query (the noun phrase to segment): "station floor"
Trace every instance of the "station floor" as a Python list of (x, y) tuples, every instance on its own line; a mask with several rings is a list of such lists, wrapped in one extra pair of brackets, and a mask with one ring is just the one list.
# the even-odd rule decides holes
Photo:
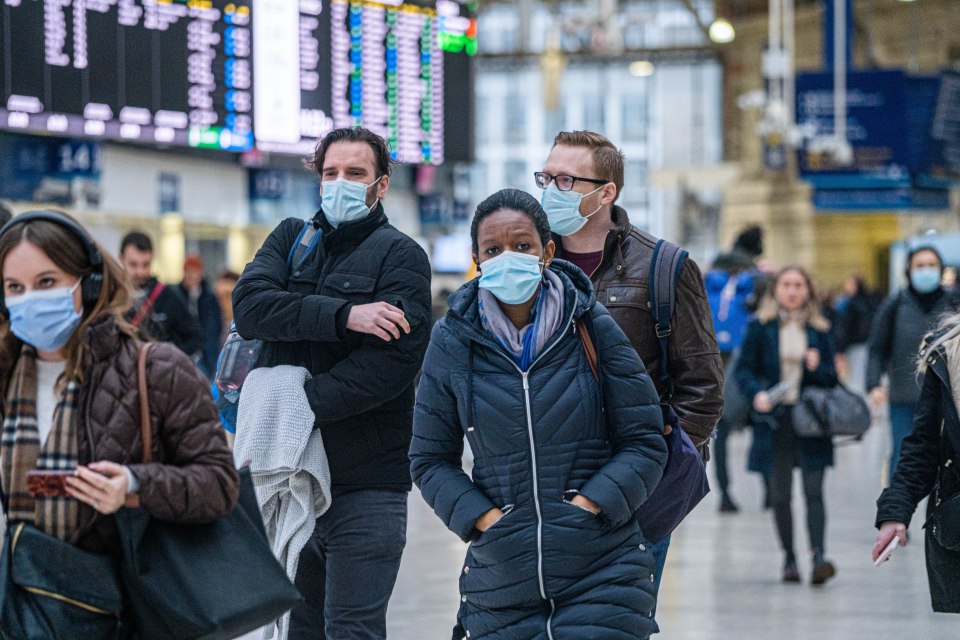
[[(910, 545), (896, 550), (890, 562), (876, 568), (869, 557), (874, 539), (875, 501), (880, 492), (888, 439), (888, 426), (882, 421), (874, 425), (863, 442), (837, 449), (837, 465), (827, 473), (825, 490), (827, 506), (827, 554), (838, 567), (838, 576), (823, 587), (809, 586), (810, 565), (799, 476), (794, 479), (794, 513), (796, 537), (804, 585), (786, 585), (779, 581), (782, 558), (775, 535), (772, 514), (761, 509), (762, 493), (759, 476), (744, 471), (749, 433), (738, 433), (730, 439), (731, 489), (742, 510), (732, 515), (718, 513), (719, 495), (711, 492), (674, 534), (660, 594), (658, 617), (662, 640), (895, 640), (960, 640), (960, 615), (934, 614), (930, 607), (923, 553), (923, 504), (913, 522)], [(448, 640), (458, 605), (457, 579), (466, 545), (445, 529), (415, 490), (410, 495), (408, 542), (388, 614), (388, 633), (391, 640)]]

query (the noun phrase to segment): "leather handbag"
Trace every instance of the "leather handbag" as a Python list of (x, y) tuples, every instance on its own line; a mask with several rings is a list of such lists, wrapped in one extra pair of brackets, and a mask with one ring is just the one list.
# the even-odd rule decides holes
[[(956, 456), (945, 431), (945, 422), (941, 422), (941, 457), (933, 494), (930, 501), (927, 526), (938, 544), (942, 547), (951, 551), (960, 551), (960, 475), (954, 465)], [(950, 497), (944, 499), (944, 492)]]
[(835, 436), (847, 436), (859, 439), (866, 433), (872, 421), (869, 408), (863, 397), (839, 384), (832, 388), (808, 387), (803, 390), (799, 400), (792, 410), (793, 427), (796, 435), (805, 438), (821, 438)]
[(109, 556), (91, 553), (21, 522), (8, 524), (0, 560), (0, 636), (4, 640), (70, 640), (81, 638), (102, 640), (119, 639), (125, 636), (121, 615), (123, 600), (115, 559)]
[(960, 493), (942, 501), (938, 491), (928, 524), (931, 532), (938, 544), (942, 547), (951, 551), (960, 552)]
[[(230, 514), (210, 524), (180, 524), (153, 519), (141, 508), (124, 508), (115, 516), (122, 543), (120, 567), (132, 615), (141, 640), (168, 639), (229, 640), (270, 623), (301, 602), (302, 598), (271, 551), (265, 531), (248, 467), (240, 470), (240, 492), (237, 508)], [(152, 433), (145, 370), (146, 352), (143, 348), (138, 363), (139, 390), (144, 463), (152, 461)]]

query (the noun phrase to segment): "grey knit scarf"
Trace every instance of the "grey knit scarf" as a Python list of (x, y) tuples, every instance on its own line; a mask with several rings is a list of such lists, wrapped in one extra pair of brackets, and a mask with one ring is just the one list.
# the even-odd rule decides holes
[(481, 323), (488, 332), (518, 360), (522, 354), (524, 341), (528, 332), (535, 331), (534, 346), (531, 362), (535, 359), (546, 343), (556, 332), (563, 320), (563, 283), (559, 276), (548, 269), (544, 269), (540, 293), (541, 299), (535, 302), (529, 324), (518, 330), (502, 310), (495, 296), (486, 289), (479, 288), (478, 301)]

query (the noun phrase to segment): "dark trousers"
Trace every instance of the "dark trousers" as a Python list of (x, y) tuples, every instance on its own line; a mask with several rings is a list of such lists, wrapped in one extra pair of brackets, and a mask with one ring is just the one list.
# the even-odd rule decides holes
[[(671, 536), (669, 535), (651, 547), (651, 553), (653, 554), (655, 563), (654, 572), (654, 598), (658, 597), (661, 582), (666, 563), (667, 555), (671, 540)], [(652, 612), (650, 616), (655, 616), (656, 612), (656, 601)], [(654, 622), (655, 629), (654, 633), (659, 633), (659, 626)], [(649, 640), (650, 636), (648, 636), (643, 640)]]
[(712, 456), (715, 462), (715, 473), (720, 490), (723, 494), (727, 494), (729, 485), (729, 479), (727, 451), (727, 440), (731, 431), (731, 425), (725, 420), (722, 417), (717, 426), (715, 439), (712, 450)]
[(888, 482), (891, 482), (899, 460), (903, 439), (912, 432), (915, 410), (915, 405), (907, 403), (889, 403), (889, 418), (891, 430), (891, 454), (888, 472)]
[(289, 638), (293, 640), (381, 640), (386, 638), (386, 614), (388, 602), (395, 584), (406, 539), (407, 494), (403, 492), (376, 490), (365, 490), (335, 496), (330, 509), (317, 520), (314, 536), (301, 553), (295, 583), (306, 602), (294, 609), (291, 618)]
[[(715, 473), (719, 487), (722, 493), (726, 495), (729, 485), (729, 480), (727, 450), (727, 440), (732, 428), (737, 425), (731, 425), (722, 416), (716, 427), (716, 437), (712, 447), (711, 452), (715, 465)], [(722, 363), (725, 371), (733, 352), (721, 352)], [(724, 384), (736, 384), (735, 380), (727, 379)]]
[(785, 413), (773, 435), (773, 463), (770, 479), (770, 496), (777, 530), (783, 550), (788, 553), (794, 553), (793, 523), (791, 503), (793, 471), (796, 466), (800, 466), (807, 511), (807, 525), (812, 551), (824, 551), (825, 511), (823, 496), (823, 484), (825, 468), (812, 468), (801, 464), (798, 438), (794, 432), (789, 412)]

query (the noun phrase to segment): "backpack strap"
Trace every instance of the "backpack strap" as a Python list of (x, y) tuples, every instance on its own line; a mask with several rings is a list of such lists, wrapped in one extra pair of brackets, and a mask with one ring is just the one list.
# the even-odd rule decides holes
[(671, 323), (676, 301), (676, 290), (683, 266), (689, 254), (673, 243), (660, 239), (655, 246), (650, 268), (650, 273), (648, 286), (650, 311), (654, 318), (656, 335), (658, 340), (660, 359), (659, 380), (666, 390), (662, 402), (670, 402), (675, 391), (669, 365), (669, 338), (672, 333)]
[(287, 263), (288, 269), (294, 270), (299, 269), (319, 243), (322, 234), (313, 219), (304, 220), (303, 226), (288, 254)]

